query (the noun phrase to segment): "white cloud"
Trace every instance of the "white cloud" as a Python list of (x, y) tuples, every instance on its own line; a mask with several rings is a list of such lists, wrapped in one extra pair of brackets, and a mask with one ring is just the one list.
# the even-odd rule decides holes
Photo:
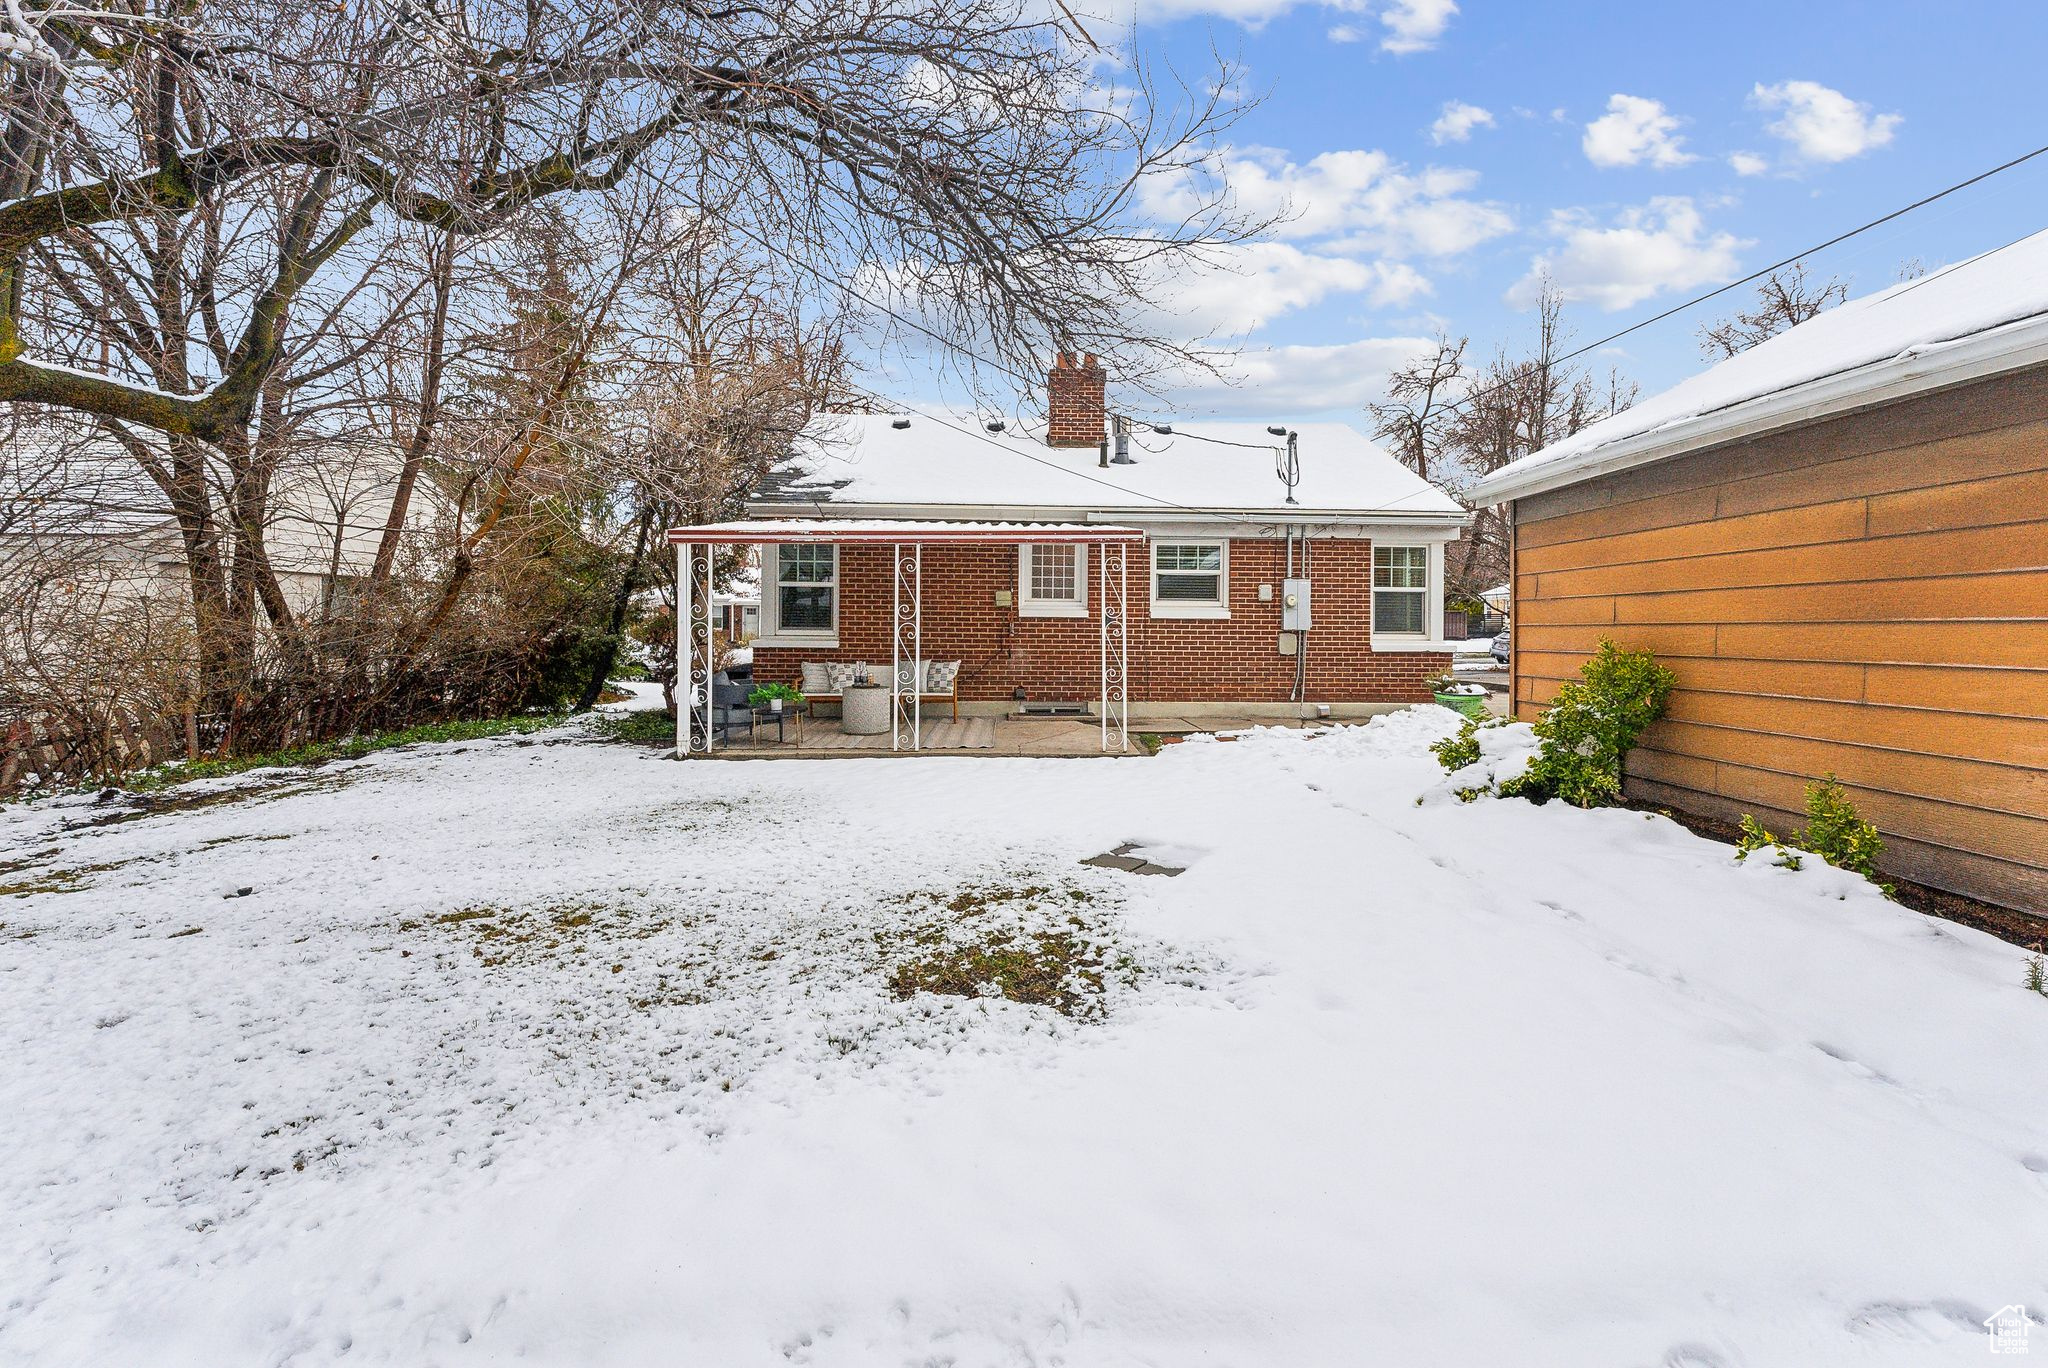
[(1495, 126), (1495, 116), (1484, 108), (1457, 100), (1445, 102), (1438, 118), (1432, 124), (1430, 130), (1432, 140), (1437, 146), (1449, 142), (1467, 142), (1475, 128)]
[(1889, 143), (1904, 116), (1897, 114), (1874, 114), (1870, 105), (1854, 100), (1838, 91), (1812, 81), (1794, 80), (1774, 85), (1756, 84), (1750, 101), (1759, 108), (1781, 114), (1766, 130), (1788, 143), (1800, 158), (1810, 162), (1835, 164)]
[[(1383, 397), (1389, 371), (1434, 347), (1432, 339), (1412, 337), (1386, 337), (1328, 345), (1293, 345), (1247, 350), (1225, 361), (1221, 376), (1196, 376), (1161, 386), (1173, 412), (1296, 421), (1326, 413), (1347, 414), (1357, 423), (1357, 409)], [(1314, 458), (1311, 451), (1302, 452), (1305, 461)]]
[[(1255, 216), (1292, 215), (1274, 229), (1274, 236), (1286, 239), (1330, 239), (1332, 248), (1349, 253), (1398, 258), (1452, 256), (1514, 229), (1513, 218), (1501, 204), (1467, 197), (1479, 181), (1476, 171), (1431, 167), (1413, 172), (1381, 150), (1345, 150), (1322, 153), (1305, 163), (1294, 163), (1281, 151), (1263, 148), (1224, 148), (1198, 174), (1205, 183), (1225, 180), (1238, 207)], [(1193, 184), (1160, 182), (1147, 187), (1146, 206), (1157, 215), (1179, 217), (1195, 209), (1202, 188)]]
[(1086, 17), (1102, 19), (1121, 26), (1133, 18), (1156, 22), (1198, 15), (1210, 15), (1227, 19), (1256, 30), (1271, 20), (1297, 7), (1297, 0), (1138, 0), (1133, 4), (1114, 3), (1089, 7), (1095, 12)]
[(1668, 196), (1622, 211), (1611, 225), (1601, 227), (1581, 211), (1562, 211), (1552, 217), (1550, 228), (1562, 241), (1557, 250), (1535, 257), (1528, 273), (1507, 292), (1506, 302), (1518, 308), (1532, 305), (1546, 277), (1570, 300), (1590, 302), (1604, 311), (1622, 310), (1663, 292), (1682, 290), (1724, 280), (1739, 273), (1739, 252), (1753, 243), (1724, 232), (1708, 232), (1696, 203), (1686, 196)]
[(1153, 294), (1156, 318), (1146, 319), (1180, 335), (1203, 338), (1243, 337), (1287, 313), (1312, 306), (1331, 296), (1360, 295), (1376, 307), (1402, 307), (1431, 292), (1431, 284), (1421, 273), (1405, 263), (1310, 252), (1281, 242), (1257, 242), (1209, 253), (1211, 267), (1162, 284)]
[[(1380, 49), (1399, 56), (1434, 49), (1458, 10), (1457, 0), (1324, 0), (1319, 8), (1344, 16), (1325, 30), (1329, 41), (1342, 44), (1368, 41), (1373, 31), (1364, 21), (1376, 13), (1380, 32)], [(1154, 22), (1198, 15), (1217, 16), (1256, 31), (1272, 20), (1305, 5), (1303, 0), (1113, 0), (1112, 4), (1092, 6), (1098, 16), (1122, 25), (1133, 17)]]
[(1682, 150), (1683, 139), (1676, 134), (1681, 121), (1656, 100), (1619, 93), (1610, 96), (1605, 114), (1587, 125), (1581, 145), (1587, 157), (1596, 165), (1606, 167), (1634, 166), (1646, 162), (1658, 168), (1676, 167), (1695, 159)]
[(1389, 53), (1404, 54), (1428, 50), (1434, 47), (1458, 9), (1455, 0), (1390, 0), (1380, 15), (1380, 22), (1388, 31), (1380, 46)]
[(1744, 151), (1736, 151), (1729, 154), (1727, 159), (1729, 165), (1738, 175), (1748, 177), (1761, 175), (1769, 170), (1769, 159), (1755, 153)]

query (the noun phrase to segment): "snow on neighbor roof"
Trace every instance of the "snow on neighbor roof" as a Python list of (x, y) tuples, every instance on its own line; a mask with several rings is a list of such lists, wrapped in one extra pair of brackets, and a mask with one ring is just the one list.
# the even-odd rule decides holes
[(1488, 503), (1517, 498), (1709, 445), (1923, 391), (2048, 361), (2048, 230), (2002, 248), (1840, 305), (1624, 411), (1501, 469), (1473, 489), (1473, 497)]
[(771, 475), (753, 509), (764, 513), (797, 505), (820, 512), (845, 504), (907, 511), (918, 507), (1075, 510), (1160, 515), (1177, 507), (1291, 518), (1316, 513), (1393, 515), (1416, 521), (1463, 521), (1463, 508), (1352, 428), (1339, 422), (1298, 425), (1301, 475), (1292, 508), (1275, 470), (1275, 449), (1285, 444), (1257, 424), (1202, 421), (1170, 436), (1141, 428), (1130, 434), (1131, 465), (1100, 466), (1096, 448), (1048, 448), (1039, 429), (989, 432), (977, 415), (914, 411), (893, 415), (832, 415), (814, 422), (795, 457)]

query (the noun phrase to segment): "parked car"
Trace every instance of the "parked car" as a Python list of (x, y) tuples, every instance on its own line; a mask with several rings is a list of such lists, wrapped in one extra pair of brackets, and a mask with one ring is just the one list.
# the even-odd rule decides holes
[(1491, 640), (1490, 653), (1494, 660), (1504, 668), (1508, 666), (1510, 659), (1510, 637), (1511, 629), (1504, 629)]

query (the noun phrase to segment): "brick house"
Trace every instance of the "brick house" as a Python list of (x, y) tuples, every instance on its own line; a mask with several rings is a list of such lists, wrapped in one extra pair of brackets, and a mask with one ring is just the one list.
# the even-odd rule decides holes
[[(760, 535), (761, 621), (753, 655), (755, 679), (798, 681), (805, 662), (863, 662), (887, 668), (900, 609), (899, 551), (912, 540), (921, 546), (920, 647), (923, 659), (959, 663), (955, 686), (962, 714), (1003, 715), (1024, 705), (1101, 704), (1113, 653), (1129, 714), (1360, 715), (1428, 698), (1424, 680), (1450, 667), (1443, 635), (1443, 551), (1467, 517), (1451, 499), (1344, 424), (1303, 424), (1291, 431), (1299, 475), (1291, 489), (1285, 480), (1289, 430), (1202, 420), (1185, 426), (1113, 420), (1106, 411), (1104, 373), (1092, 358), (1059, 358), (1049, 375), (1047, 425), (1038, 431), (999, 418), (925, 411), (821, 418), (748, 505), (757, 527), (792, 526), (802, 542), (770, 543), (763, 533), (728, 524), (723, 537)], [(1090, 541), (1091, 529), (1114, 529), (1119, 541)]]
[(1887, 839), (1887, 870), (1917, 882), (2036, 912), (2048, 910), (2048, 232), (1835, 308), (1490, 477), (1473, 496), (1511, 505), (1514, 710), (1533, 718), (1602, 638), (1655, 653), (1679, 678), (1667, 712), (1628, 760), (1630, 795), (1728, 822), (1754, 812), (1778, 830), (1799, 825), (1805, 785), (1833, 772)]

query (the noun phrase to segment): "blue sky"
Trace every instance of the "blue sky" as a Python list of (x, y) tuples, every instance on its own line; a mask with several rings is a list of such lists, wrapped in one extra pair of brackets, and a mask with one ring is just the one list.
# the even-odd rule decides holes
[[(1228, 170), (1250, 208), (1292, 207), (1298, 217), (1237, 262), (1240, 275), (1184, 290), (1175, 307), (1229, 333), (1247, 329), (1241, 387), (1195, 386), (1174, 396), (1177, 411), (1295, 419), (1359, 416), (1389, 363), (1438, 326), (1471, 336), (1477, 353), (1528, 337), (1527, 280), (1541, 259), (1572, 298), (1568, 319), (1586, 342), (2048, 140), (2048, 3), (1891, 4), (1785, 0), (1770, 4), (1530, 3), (1526, 0), (1363, 0), (1332, 6), (1281, 0), (1171, 0), (1138, 8), (1135, 41), (1151, 62), (1194, 75), (1210, 68), (1212, 47), (1243, 61), (1248, 92), (1263, 101), (1234, 128)], [(1850, 277), (1852, 294), (1885, 287), (1908, 258), (1932, 266), (1978, 253), (2045, 226), (2048, 156), (1811, 259), (1818, 273)], [(1743, 297), (1735, 294), (1625, 339), (1610, 358), (1652, 393), (1701, 367), (1696, 330)]]

